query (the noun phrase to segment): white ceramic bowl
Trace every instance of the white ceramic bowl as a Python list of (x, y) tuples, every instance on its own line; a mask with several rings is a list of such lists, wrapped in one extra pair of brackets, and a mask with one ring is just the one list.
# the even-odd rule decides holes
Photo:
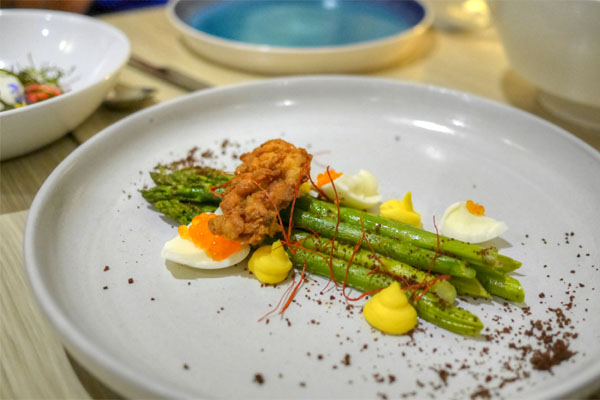
[[(409, 55), (420, 42), (414, 40), (429, 28), (432, 18), (426, 6), (419, 0), (396, 2), (392, 0), (375, 2), (364, 1), (344, 2), (326, 0), (318, 1), (290, 1), (256, 0), (243, 2), (200, 0), (171, 0), (167, 8), (167, 14), (170, 21), (181, 34), (185, 43), (194, 51), (204, 57), (230, 67), (266, 74), (350, 73), (383, 68)], [(209, 29), (204, 30), (193, 26), (199, 16)]]
[(517, 73), (525, 78), (541, 90), (539, 100), (546, 108), (569, 120), (600, 129), (600, 0), (544, 1), (497, 1), (489, 1), (493, 17), (510, 63)]
[(4, 160), (24, 154), (43, 146), (59, 138), (78, 125), (98, 107), (107, 93), (116, 82), (117, 74), (129, 59), (130, 45), (125, 35), (117, 29), (97, 19), (77, 14), (40, 10), (20, 10), (0, 10), (0, 67), (7, 69), (17, 66), (23, 67), (30, 66), (32, 57), (35, 66), (48, 65), (57, 66), (67, 71), (74, 70), (60, 82), (69, 90), (65, 94), (37, 103), (20, 108), (0, 112), (0, 159)]

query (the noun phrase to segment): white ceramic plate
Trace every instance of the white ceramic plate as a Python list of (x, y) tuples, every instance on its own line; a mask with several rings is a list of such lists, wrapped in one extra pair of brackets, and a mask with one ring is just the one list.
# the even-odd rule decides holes
[[(333, 398), (422, 397), (466, 398), (482, 389), (507, 397), (540, 398), (559, 397), (588, 389), (600, 376), (600, 327), (599, 250), (600, 154), (558, 127), (512, 108), (466, 94), (434, 87), (365, 78), (318, 77), (274, 80), (200, 92), (142, 111), (106, 129), (69, 156), (51, 175), (33, 202), (25, 232), (25, 259), (33, 291), (68, 348), (90, 371), (127, 396), (289, 398)], [(424, 217), (425, 228), (432, 229), (432, 218), (457, 200), (473, 199), (485, 205), (488, 214), (506, 222), (510, 228), (501, 242), (503, 253), (524, 262), (517, 275), (526, 290), (530, 316), (514, 305), (483, 301), (459, 302), (481, 318), (494, 340), (463, 338), (422, 321), (413, 338), (386, 336), (371, 329), (360, 314), (360, 302), (347, 308), (339, 292), (332, 288), (320, 295), (327, 281), (318, 277), (305, 284), (282, 319), (273, 317), (268, 324), (256, 322), (277, 303), (286, 286), (263, 287), (239, 266), (215, 272), (168, 267), (160, 257), (161, 246), (175, 234), (175, 228), (145, 203), (137, 191), (150, 181), (148, 173), (157, 163), (183, 158), (191, 147), (213, 151), (214, 157), (205, 160), (231, 170), (238, 163), (231, 157), (274, 137), (282, 137), (315, 153), (313, 175), (328, 164), (342, 171), (369, 170), (379, 177), (383, 198), (393, 198), (412, 190), (415, 207)], [(509, 344), (540, 346), (524, 333), (535, 319), (552, 324), (552, 333), (578, 332), (577, 338), (569, 338), (570, 349), (578, 353), (549, 372), (533, 370), (527, 358)], [(549, 308), (561, 307), (571, 323), (561, 330)], [(256, 373), (264, 377), (263, 385), (256, 383)], [(222, 150), (222, 142), (227, 139), (231, 145)], [(565, 306), (574, 295), (572, 308)]]
[(24, 107), (0, 112), (1, 140), (0, 159), (4, 160), (21, 155), (41, 147), (59, 138), (81, 123), (99, 106), (105, 96), (115, 83), (119, 72), (129, 58), (130, 46), (127, 37), (116, 28), (100, 20), (82, 15), (57, 11), (17, 9), (13, 10), (0, 10), (0, 68), (12, 70), (30, 67), (32, 59), (35, 67), (48, 66), (58, 67), (68, 73), (59, 81), (66, 90), (65, 94)]

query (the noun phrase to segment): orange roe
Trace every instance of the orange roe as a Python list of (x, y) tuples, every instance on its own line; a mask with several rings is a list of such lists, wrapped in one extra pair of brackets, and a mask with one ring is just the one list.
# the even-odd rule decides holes
[(180, 225), (178, 228), (178, 233), (180, 237), (187, 240), (192, 241), (192, 239), (190, 235), (188, 227), (185, 225)]
[(327, 172), (327, 171), (323, 173), (317, 175), (317, 187), (321, 187), (327, 184), (343, 175), (343, 173), (339, 173), (332, 169), (329, 169), (329, 173), (331, 176), (331, 180), (330, 178)]
[(478, 216), (483, 216), (485, 212), (485, 207), (476, 203), (471, 200), (467, 200), (466, 205), (467, 210), (473, 215)]
[(211, 258), (216, 261), (220, 261), (232, 255), (241, 249), (241, 245), (239, 242), (227, 239), (222, 235), (215, 235), (209, 230), (208, 221), (217, 215), (210, 213), (204, 213), (194, 217), (190, 226), (182, 225), (178, 227), (178, 232), (181, 238), (192, 241), (196, 247), (204, 249)]

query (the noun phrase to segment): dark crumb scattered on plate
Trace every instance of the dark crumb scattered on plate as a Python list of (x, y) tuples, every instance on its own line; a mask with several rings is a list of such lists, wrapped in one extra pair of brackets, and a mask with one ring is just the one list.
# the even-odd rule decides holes
[(351, 364), (351, 358), (350, 354), (345, 354), (344, 358), (341, 362), (342, 364), (346, 366), (350, 366)]

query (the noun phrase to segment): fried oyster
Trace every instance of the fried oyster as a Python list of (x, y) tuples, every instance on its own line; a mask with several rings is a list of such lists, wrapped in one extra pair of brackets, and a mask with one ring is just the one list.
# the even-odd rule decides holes
[(310, 164), (313, 156), (304, 149), (297, 147), (281, 139), (274, 139), (266, 142), (251, 152), (241, 156), (242, 164), (235, 170), (235, 175), (226, 188), (225, 194), (220, 206), (224, 214), (210, 220), (209, 228), (213, 234), (221, 234), (229, 239), (239, 241), (244, 244), (259, 244), (268, 236), (272, 236), (281, 231), (277, 211), (286, 208), (293, 200), (297, 186), (307, 180), (310, 174)]

